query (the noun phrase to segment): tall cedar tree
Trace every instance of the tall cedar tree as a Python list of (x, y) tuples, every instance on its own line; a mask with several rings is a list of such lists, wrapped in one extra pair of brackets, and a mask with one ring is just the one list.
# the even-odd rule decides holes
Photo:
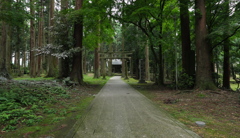
[(195, 19), (196, 27), (195, 25), (196, 41), (196, 58), (197, 64), (196, 77), (196, 81), (195, 88), (198, 89), (206, 90), (209, 89), (216, 89), (216, 87), (213, 81), (212, 76), (211, 67), (210, 48), (207, 43), (207, 39), (206, 39), (208, 32), (207, 33), (206, 22), (206, 15), (205, 0), (195, 0)]
[[(65, 78), (69, 76), (70, 72), (69, 62), (69, 58), (67, 57), (65, 58), (60, 58), (59, 63), (59, 71), (58, 78)], [(64, 50), (68, 50), (68, 37), (65, 37), (69, 35), (68, 33), (70, 32), (66, 31), (64, 32), (66, 33), (61, 34), (61, 43), (63, 46), (61, 50), (61, 52), (66, 51)], [(68, 4), (69, 4), (68, 0), (61, 0), (61, 10), (64, 11), (62, 10), (67, 10), (68, 8)], [(64, 24), (64, 18), (62, 18), (61, 23)]]
[[(1, 27), (0, 31), (1, 35), (0, 44), (0, 77), (4, 77), (8, 79), (10, 79), (10, 76), (8, 71), (7, 68), (6, 59), (7, 61), (7, 54), (5, 53), (9, 52), (7, 50), (7, 38), (8, 28), (8, 24), (6, 22), (2, 21), (1, 23)], [(5, 0), (0, 0), (1, 4), (0, 6), (0, 10), (4, 10), (7, 11), (11, 9), (9, 6), (11, 4), (7, 4), (7, 1)]]
[[(47, 76), (50, 77), (55, 77), (56, 75), (57, 64), (57, 60), (56, 57), (54, 57), (50, 55), (47, 56), (48, 60), (47, 62), (48, 66), (48, 70), (47, 68), (48, 73)], [(49, 24), (49, 28), (54, 25), (54, 19), (53, 21), (54, 15), (54, 10), (55, 4), (55, 0), (50, 0), (49, 3), (49, 22), (48, 20)], [(52, 33), (50, 29), (49, 32), (50, 30), (49, 35), (48, 42), (49, 44), (53, 44), (53, 40), (51, 36), (51, 32)]]
[(180, 13), (181, 27), (181, 31), (182, 49), (182, 62), (183, 72), (189, 75), (190, 76), (194, 76), (195, 72), (195, 51), (193, 50), (191, 50), (190, 30), (190, 25), (188, 5), (190, 1), (191, 0), (179, 0), (180, 2)]
[(30, 13), (33, 18), (30, 21), (30, 76), (32, 77), (36, 77), (36, 70), (35, 61), (36, 59), (34, 55), (35, 55), (34, 49), (35, 47), (35, 26), (34, 19), (35, 14), (34, 1), (32, 0), (30, 0)]
[[(229, 43), (229, 39), (226, 39), (223, 44), (224, 46), (224, 55), (223, 70), (223, 88), (228, 89), (230, 89), (230, 60), (229, 49), (230, 51)], [(225, 8), (224, 9), (225, 13), (224, 11), (225, 15), (225, 19), (228, 19), (229, 17), (229, 0), (225, 0), (224, 2), (225, 6), (224, 4)], [(225, 36), (228, 36), (227, 32), (229, 31), (224, 32), (226, 33)], [(226, 21), (227, 23), (228, 25), (228, 21)]]
[[(70, 75), (70, 79), (73, 81), (79, 81), (77, 82), (81, 85), (83, 85), (83, 81), (82, 64), (82, 51), (83, 45), (82, 47), (83, 33), (83, 21), (81, 20), (74, 23), (74, 34), (75, 42), (74, 47), (80, 49), (80, 51), (75, 53), (73, 57), (72, 71), (71, 71)], [(75, 10), (78, 10), (82, 8), (83, 4), (83, 0), (76, 0)]]

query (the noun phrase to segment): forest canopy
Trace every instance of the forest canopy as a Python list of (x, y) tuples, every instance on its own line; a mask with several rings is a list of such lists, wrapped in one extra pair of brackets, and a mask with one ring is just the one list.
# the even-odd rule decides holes
[[(32, 78), (43, 75), (63, 79), (68, 77), (72, 80), (84, 85), (82, 74), (89, 72), (94, 72), (94, 77), (99, 78), (100, 76), (113, 75), (114, 69), (112, 62), (113, 56), (120, 53), (122, 57), (130, 56), (126, 53), (131, 53), (130, 58), (122, 58), (121, 72), (123, 77), (130, 75), (136, 78), (140, 78), (139, 61), (144, 58), (144, 79), (153, 81), (157, 85), (166, 85), (170, 83), (172, 88), (187, 89), (213, 89), (220, 88), (231, 89), (230, 82), (238, 79), (240, 71), (239, 60), (240, 24), (239, 20), (240, 4), (239, 0), (213, 0), (209, 1), (199, 0), (124, 0), (48, 0), (0, 0), (0, 50), (0, 76), (10, 79), (15, 76), (20, 76), (24, 74), (29, 74)], [(104, 57), (106, 52), (110, 53), (108, 57)]]

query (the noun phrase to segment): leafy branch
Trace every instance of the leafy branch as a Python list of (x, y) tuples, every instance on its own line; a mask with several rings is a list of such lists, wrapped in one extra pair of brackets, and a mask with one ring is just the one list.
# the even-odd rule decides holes
[(234, 32), (223, 39), (223, 40), (213, 46), (212, 49), (216, 48), (216, 47), (224, 42), (231, 37), (235, 35), (240, 28), (240, 26), (239, 26), (233, 31)]

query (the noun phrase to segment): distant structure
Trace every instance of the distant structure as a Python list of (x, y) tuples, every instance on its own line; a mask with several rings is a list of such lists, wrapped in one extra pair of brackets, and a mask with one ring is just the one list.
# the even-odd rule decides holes
[(121, 68), (122, 70), (122, 61), (119, 59), (113, 59), (112, 62), (112, 72), (115, 73), (122, 73)]

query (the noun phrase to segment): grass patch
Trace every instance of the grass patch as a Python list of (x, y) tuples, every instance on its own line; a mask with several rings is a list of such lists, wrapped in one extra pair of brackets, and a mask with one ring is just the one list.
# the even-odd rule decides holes
[(22, 80), (35, 81), (44, 81), (49, 80), (53, 80), (56, 78), (50, 77), (47, 78), (43, 77), (39, 77), (33, 78), (28, 75), (24, 75), (24, 76), (14, 78), (14, 80)]
[(84, 82), (85, 82), (89, 85), (103, 85), (111, 78), (108, 76), (106, 76), (106, 79), (101, 78), (103, 77), (98, 78), (94, 78), (92, 73), (88, 73), (90, 74), (84, 74), (84, 80), (83, 78)]
[(94, 98), (94, 94), (98, 92), (107, 81), (109, 78), (108, 76), (106, 80), (98, 79), (93, 79), (89, 74), (84, 76), (84, 81), (88, 82), (87, 86), (64, 87), (58, 84), (53, 86), (46, 85), (39, 83), (28, 83), (24, 81), (23, 84), (21, 80), (27, 80), (42, 81), (46, 81), (53, 80), (53, 78), (28, 78), (30, 77), (22, 78), (18, 78), (14, 80), (19, 80), (21, 81), (14, 81), (10, 83), (0, 83), (0, 126), (0, 137), (62, 137), (66, 135), (73, 126), (77, 120), (81, 118), (84, 114), (86, 109)]
[(237, 90), (237, 88), (238, 84), (235, 84), (231, 83), (231, 89), (235, 91)]

